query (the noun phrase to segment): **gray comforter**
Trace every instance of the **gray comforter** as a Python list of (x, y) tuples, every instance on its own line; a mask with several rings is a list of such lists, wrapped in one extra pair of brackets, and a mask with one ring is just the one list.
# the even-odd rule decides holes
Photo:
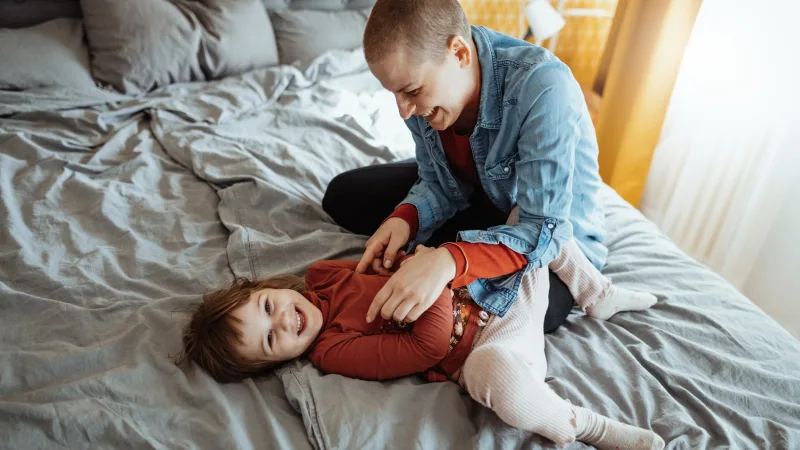
[[(52, 90), (0, 93), (0, 447), (7, 448), (435, 448), (551, 448), (550, 442), (504, 426), (490, 411), (476, 405), (452, 383), (425, 384), (413, 377), (382, 384), (321, 375), (305, 361), (295, 362), (272, 376), (220, 386), (192, 364), (173, 365), (189, 308), (201, 301), (201, 294), (238, 276), (261, 277), (284, 272), (300, 273), (318, 259), (356, 258), (367, 237), (351, 235), (334, 224), (319, 205), (330, 178), (347, 169), (411, 157), (413, 145), (387, 93), (379, 93), (358, 52), (328, 54), (303, 70), (290, 67), (262, 70), (212, 83), (174, 85), (137, 99), (100, 91), (84, 92)], [(618, 284), (655, 293), (660, 301), (650, 312), (621, 314), (606, 323), (574, 314), (566, 325), (547, 338), (548, 382), (561, 396), (614, 418), (654, 429), (674, 448), (800, 448), (800, 343), (720, 278), (685, 256), (648, 221), (609, 189), (604, 192), (610, 254), (606, 273)]]

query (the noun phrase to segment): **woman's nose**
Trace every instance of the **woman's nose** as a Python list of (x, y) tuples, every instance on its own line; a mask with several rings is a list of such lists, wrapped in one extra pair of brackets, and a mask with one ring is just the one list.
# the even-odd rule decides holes
[(415, 111), (416, 107), (401, 94), (395, 94), (396, 100), (401, 118), (404, 120), (408, 119)]

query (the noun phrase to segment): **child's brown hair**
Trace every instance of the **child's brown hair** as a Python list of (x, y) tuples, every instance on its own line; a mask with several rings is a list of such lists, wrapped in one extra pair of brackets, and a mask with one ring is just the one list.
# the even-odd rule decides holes
[(266, 289), (290, 289), (303, 293), (306, 289), (304, 280), (294, 275), (280, 275), (262, 280), (252, 281), (245, 278), (236, 278), (228, 287), (216, 290), (204, 296), (204, 302), (194, 312), (183, 334), (183, 350), (176, 360), (176, 365), (189, 360), (200, 366), (203, 370), (219, 382), (233, 382), (264, 373), (277, 367), (280, 363), (269, 363), (250, 361), (239, 354), (235, 348), (235, 342), (242, 343), (242, 335), (236, 324), (241, 322), (230, 313), (246, 303), (254, 292)]
[(471, 41), (471, 27), (458, 0), (376, 0), (366, 26), (363, 43), (366, 60), (371, 63), (379, 62), (398, 45), (405, 47), (413, 63), (421, 63), (427, 61), (440, 62), (444, 57), (450, 38), (459, 35)]

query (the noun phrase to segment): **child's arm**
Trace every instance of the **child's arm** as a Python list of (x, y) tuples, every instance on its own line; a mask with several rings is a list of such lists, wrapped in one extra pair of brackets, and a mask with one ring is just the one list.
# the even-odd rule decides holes
[(445, 290), (437, 299), (433, 306), (428, 310), (415, 322), (411, 331), (391, 334), (363, 335), (357, 332), (343, 333), (332, 332), (326, 337), (324, 332), (319, 341), (309, 356), (313, 364), (324, 372), (338, 374), (354, 378), (370, 380), (383, 380), (401, 377), (424, 371), (435, 365), (447, 355), (453, 323), (452, 298), (449, 290)]

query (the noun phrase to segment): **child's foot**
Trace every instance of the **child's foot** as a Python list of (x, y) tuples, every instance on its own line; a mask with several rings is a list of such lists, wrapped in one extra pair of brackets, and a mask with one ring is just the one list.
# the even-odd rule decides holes
[(624, 424), (603, 416), (581, 407), (575, 407), (576, 439), (594, 446), (601, 450), (619, 449), (632, 450), (662, 450), (665, 445), (663, 439), (652, 431)]
[(655, 296), (649, 293), (634, 291), (612, 285), (608, 290), (604, 298), (596, 302), (596, 304), (585, 309), (586, 314), (592, 317), (604, 320), (608, 319), (618, 312), (645, 310), (656, 304), (657, 300)]

